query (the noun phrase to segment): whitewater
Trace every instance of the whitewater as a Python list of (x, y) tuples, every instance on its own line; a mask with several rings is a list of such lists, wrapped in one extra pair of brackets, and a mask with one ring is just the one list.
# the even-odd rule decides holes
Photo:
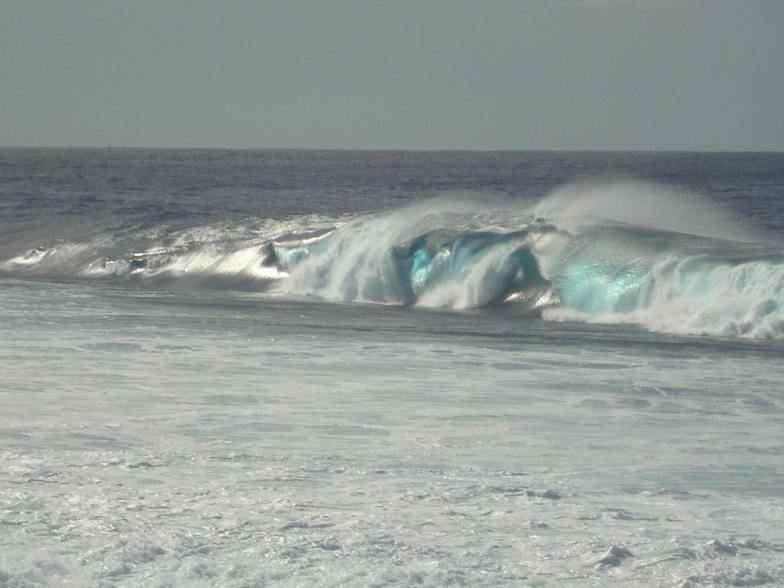
[(0, 149), (0, 327), (0, 586), (315, 586), (456, 585), (475, 586), (751, 586), (784, 584), (784, 477), (782, 471), (784, 384), (784, 157), (780, 154), (373, 152)]

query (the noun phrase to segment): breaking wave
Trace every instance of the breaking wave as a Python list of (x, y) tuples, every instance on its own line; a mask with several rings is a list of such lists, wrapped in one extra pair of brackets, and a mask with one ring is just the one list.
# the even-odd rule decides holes
[(464, 309), (501, 307), (525, 315), (540, 316), (547, 320), (636, 323), (652, 330), (672, 333), (777, 338), (784, 336), (784, 250), (778, 245), (754, 242), (754, 236), (690, 196), (646, 185), (621, 184), (610, 186), (570, 186), (533, 206), (498, 207), (448, 200), (434, 201), (391, 213), (332, 218), (315, 216), (204, 226), (169, 233), (166, 226), (103, 233), (88, 241), (36, 247), (0, 263), (0, 270), (7, 275), (27, 275), (50, 279), (119, 278), (155, 284), (273, 292), (296, 296), (313, 295), (327, 300)]

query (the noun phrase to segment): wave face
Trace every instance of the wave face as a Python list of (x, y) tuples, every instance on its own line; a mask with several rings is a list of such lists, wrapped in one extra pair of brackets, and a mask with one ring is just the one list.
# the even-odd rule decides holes
[(546, 319), (637, 323), (653, 330), (673, 333), (780, 338), (784, 333), (784, 256), (778, 247), (687, 234), (604, 221), (568, 233), (549, 220), (526, 215), (471, 213), (436, 213), (413, 215), (409, 212), (356, 222), (312, 243), (274, 246), (280, 268), (289, 275), (280, 286), (286, 292), (316, 295), (328, 299), (466, 309), (502, 305), (527, 314), (542, 314)]
[[(501, 209), (444, 199), (390, 213), (335, 218), (312, 216), (276, 221), (267, 219), (210, 225), (171, 232), (166, 225), (109, 231), (84, 241), (33, 248), (0, 263), (0, 270), (7, 275), (33, 276), (48, 279), (123, 279), (159, 284), (317, 296), (326, 300), (463, 309), (497, 309), (546, 319), (638, 324), (652, 330), (671, 333), (776, 338), (784, 336), (784, 252), (779, 246), (740, 240), (723, 223), (713, 223), (716, 235), (705, 229), (706, 214), (700, 214), (703, 226), (693, 234), (667, 226), (641, 226), (621, 210), (617, 221), (595, 206), (595, 190), (581, 201), (573, 188), (567, 198), (560, 192), (534, 206)], [(685, 215), (674, 214), (681, 226)], [(641, 210), (633, 204), (627, 210)]]
[(573, 239), (559, 258), (552, 276), (554, 286), (563, 304), (545, 314), (549, 319), (639, 323), (652, 330), (671, 333), (780, 338), (784, 332), (784, 259), (780, 252), (771, 247), (639, 229), (618, 228), (590, 231)]

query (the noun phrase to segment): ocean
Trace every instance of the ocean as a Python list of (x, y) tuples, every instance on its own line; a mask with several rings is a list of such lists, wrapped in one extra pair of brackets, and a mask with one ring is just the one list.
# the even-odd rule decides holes
[(57, 586), (243, 587), (258, 586), (777, 586), (784, 580), (784, 153), (384, 152), (280, 150), (0, 149), (0, 157), (0, 587)]

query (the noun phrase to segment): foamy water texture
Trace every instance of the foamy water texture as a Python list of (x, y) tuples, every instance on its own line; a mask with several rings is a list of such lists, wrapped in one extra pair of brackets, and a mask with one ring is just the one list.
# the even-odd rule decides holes
[[(76, 286), (57, 291), (8, 282), (3, 289), (4, 397), (0, 574), (6, 585), (381, 585), (627, 585), (631, 584), (720, 585), (747, 581), (784, 582), (782, 562), (782, 372), (754, 348), (691, 349), (675, 341), (652, 343), (637, 339), (588, 351), (539, 342), (540, 335), (498, 338), (515, 325), (467, 316), (455, 323), (439, 314), (314, 304), (258, 306), (245, 300), (226, 305), (209, 298), (182, 305), (178, 297), (158, 300)], [(588, 326), (562, 332), (562, 340), (600, 336)]]

